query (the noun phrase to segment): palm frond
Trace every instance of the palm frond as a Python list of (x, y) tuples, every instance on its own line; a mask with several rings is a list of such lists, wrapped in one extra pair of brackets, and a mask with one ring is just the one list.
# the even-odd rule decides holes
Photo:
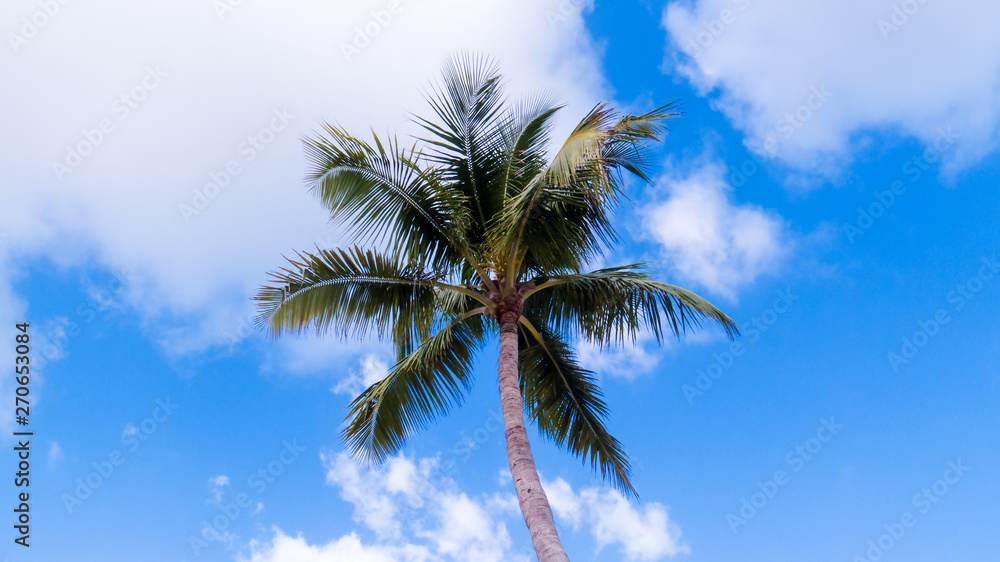
[(627, 170), (647, 182), (652, 181), (648, 174), (648, 169), (651, 164), (646, 147), (649, 142), (662, 140), (667, 131), (664, 121), (681, 116), (680, 112), (676, 110), (676, 103), (670, 103), (640, 115), (625, 115), (609, 132), (609, 141), (605, 144), (602, 156), (605, 163), (614, 168)]
[(502, 211), (490, 225), (488, 235), (494, 253), (503, 255), (507, 263), (507, 277), (518, 276), (531, 271), (544, 272), (574, 270), (618, 241), (617, 234), (611, 223), (610, 214), (621, 195), (622, 171), (629, 171), (648, 181), (645, 142), (659, 139), (665, 130), (662, 121), (675, 115), (667, 105), (642, 115), (619, 117), (609, 106), (599, 105), (586, 115), (562, 146), (546, 169), (535, 174), (520, 191), (508, 197)]
[(348, 424), (341, 435), (354, 455), (365, 463), (379, 464), (398, 450), (410, 435), (460, 403), (464, 392), (470, 388), (474, 354), (481, 347), (487, 327), (482, 314), (466, 314), (456, 318), (435, 334), (423, 340), (419, 347), (395, 365), (386, 378), (374, 384), (360, 394), (348, 407)]
[[(608, 105), (600, 104), (592, 109), (581, 121), (567, 139), (554, 157), (547, 171), (548, 182), (554, 184), (568, 184), (574, 182), (578, 173), (589, 168), (592, 162), (599, 160), (602, 150), (608, 139), (608, 134), (615, 125), (616, 117), (614, 110)], [(605, 186), (599, 185), (594, 186), (600, 188)]]
[(573, 454), (587, 461), (620, 491), (631, 497), (638, 496), (630, 480), (629, 460), (620, 442), (608, 432), (604, 424), (609, 412), (603, 398), (603, 393), (596, 383), (594, 374), (579, 365), (570, 346), (557, 335), (543, 325), (538, 329), (526, 318), (521, 318), (519, 363), (521, 375), (521, 390), (527, 414), (538, 424), (542, 433)]
[(374, 135), (374, 146), (351, 135), (341, 128), (324, 123), (322, 134), (304, 140), (311, 169), (307, 179), (331, 213), (331, 220), (341, 220), (349, 226), (348, 233), (356, 243), (369, 243), (384, 240), (389, 243), (389, 249), (410, 259), (426, 259), (440, 266), (446, 264), (453, 266), (461, 261), (464, 245), (464, 234), (468, 221), (461, 192), (445, 184), (434, 169), (421, 169), (417, 149), (403, 149), (395, 139), (383, 141)]
[(548, 325), (562, 333), (576, 333), (601, 345), (621, 343), (628, 339), (634, 342), (641, 330), (649, 330), (659, 343), (665, 335), (664, 320), (669, 331), (678, 337), (688, 329), (700, 327), (703, 320), (713, 320), (719, 323), (731, 338), (740, 333), (736, 323), (711, 303), (691, 291), (672, 285), (651, 280), (639, 264), (603, 269), (586, 274), (569, 274), (536, 279), (537, 288), (525, 294), (524, 313), (539, 317)]
[(372, 251), (355, 248), (350, 250), (319, 250), (315, 253), (298, 253), (298, 259), (288, 259), (289, 266), (271, 274), (271, 284), (260, 289), (254, 299), (258, 302), (258, 324), (267, 328), (272, 337), (314, 326), (321, 331), (330, 328), (343, 335), (354, 333), (362, 335), (372, 332), (384, 333), (397, 328), (401, 322), (411, 326), (415, 334), (425, 333), (432, 320), (437, 276), (416, 264), (405, 264)]
[(499, 158), (497, 165), (500, 169), (495, 185), (490, 185), (491, 189), (502, 194), (504, 198), (521, 191), (531, 179), (544, 169), (546, 162), (545, 152), (548, 147), (549, 137), (554, 116), (563, 106), (555, 104), (548, 96), (540, 96), (521, 101), (508, 111), (498, 130)]
[[(435, 290), (434, 299), (414, 299), (405, 304), (401, 309), (392, 333), (398, 362), (410, 354), (425, 340), (430, 336), (432, 331), (441, 329), (453, 319), (473, 314), (489, 313), (490, 308), (466, 293), (451, 289)], [(473, 287), (463, 287), (462, 289), (473, 291)]]
[(504, 98), (499, 66), (495, 60), (477, 54), (463, 54), (449, 60), (444, 69), (442, 83), (425, 96), (439, 122), (417, 117), (416, 121), (430, 133), (430, 138), (423, 139), (433, 150), (426, 155), (429, 161), (439, 166), (445, 182), (459, 187), (465, 197), (469, 211), (474, 217), (470, 239), (475, 243), (481, 238), (482, 227), (501, 204), (501, 194), (487, 188), (499, 171), (495, 163), (498, 138), (497, 131), (503, 122)]

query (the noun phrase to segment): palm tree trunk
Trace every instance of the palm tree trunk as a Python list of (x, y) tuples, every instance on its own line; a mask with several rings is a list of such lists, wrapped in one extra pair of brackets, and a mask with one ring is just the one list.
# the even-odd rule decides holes
[(505, 434), (509, 463), (521, 510), (528, 528), (539, 562), (570, 562), (558, 538), (550, 505), (541, 486), (525, 429), (522, 397), (519, 388), (518, 365), (518, 345), (517, 324), (520, 310), (505, 310), (500, 315), (500, 348), (498, 374), (502, 410), (505, 424)]

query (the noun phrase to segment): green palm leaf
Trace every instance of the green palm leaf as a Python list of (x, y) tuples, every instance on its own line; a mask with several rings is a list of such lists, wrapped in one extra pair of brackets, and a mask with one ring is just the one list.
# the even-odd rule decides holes
[(504, 123), (504, 100), (498, 63), (479, 55), (466, 55), (446, 63), (443, 75), (443, 85), (433, 88), (427, 99), (439, 122), (435, 122), (419, 117), (415, 118), (432, 136), (424, 140), (433, 150), (428, 156), (429, 161), (439, 166), (444, 179), (461, 190), (475, 219), (470, 237), (474, 241), (481, 238), (482, 226), (501, 204), (501, 195), (487, 188), (498, 171), (493, 162), (497, 152), (498, 130)]
[(621, 118), (609, 133), (609, 140), (603, 148), (602, 159), (608, 166), (629, 171), (647, 182), (653, 183), (647, 172), (651, 164), (646, 147), (648, 143), (662, 138), (667, 132), (666, 121), (681, 116), (680, 112), (675, 111), (676, 104), (670, 103), (640, 115), (627, 115)]
[(598, 270), (587, 274), (568, 274), (536, 279), (537, 287), (525, 294), (524, 314), (542, 319), (545, 324), (561, 332), (577, 333), (589, 340), (601, 344), (617, 344), (629, 340), (634, 342), (640, 331), (649, 330), (659, 343), (664, 337), (664, 319), (670, 332), (678, 336), (689, 329), (700, 327), (703, 320), (714, 320), (722, 326), (731, 338), (739, 333), (739, 328), (730, 318), (706, 300), (692, 292), (676, 286), (651, 280), (639, 264)]
[(472, 384), (471, 374), (475, 353), (482, 344), (486, 329), (483, 315), (479, 312), (460, 316), (450, 322), (434, 335), (425, 339), (416, 349), (395, 365), (386, 378), (372, 385), (351, 402), (348, 408), (348, 424), (341, 434), (356, 458), (377, 465), (399, 449), (410, 434), (461, 402), (463, 394)]
[(330, 211), (332, 220), (341, 219), (349, 225), (348, 233), (358, 243), (386, 241), (391, 251), (409, 258), (426, 260), (439, 265), (456, 265), (461, 259), (465, 244), (462, 239), (467, 221), (462, 194), (441, 181), (440, 175), (432, 169), (426, 170), (419, 166), (420, 155), (415, 149), (403, 150), (397, 141), (391, 139), (384, 143), (374, 134), (375, 146), (352, 136), (342, 129), (326, 124), (323, 134), (305, 140), (307, 155), (311, 163), (311, 169), (307, 179)]
[(603, 424), (609, 413), (602, 392), (596, 383), (594, 374), (579, 365), (570, 346), (557, 335), (543, 325), (539, 330), (527, 318), (522, 318), (519, 364), (521, 375), (522, 394), (525, 398), (525, 408), (528, 415), (536, 421), (542, 433), (575, 455), (589, 461), (605, 480), (610, 480), (617, 489), (628, 496), (638, 497), (630, 479), (630, 470), (628, 458), (620, 442), (610, 434)]
[(499, 154), (496, 166), (500, 169), (490, 190), (503, 195), (506, 198), (523, 190), (529, 181), (546, 167), (545, 153), (548, 143), (552, 120), (561, 107), (555, 104), (545, 95), (521, 103), (510, 109), (498, 129)]
[(261, 289), (256, 298), (260, 312), (257, 318), (258, 325), (266, 327), (272, 337), (314, 326), (321, 331), (331, 329), (343, 335), (352, 334), (385, 333), (391, 330), (400, 331), (400, 322), (412, 327), (413, 334), (425, 333), (434, 318), (435, 287), (439, 286), (438, 277), (415, 264), (405, 264), (372, 251), (354, 248), (350, 250), (320, 250), (316, 253), (298, 253), (298, 260), (288, 259), (289, 266), (271, 274), (272, 284)]
[(582, 265), (619, 240), (609, 217), (621, 195), (622, 171), (629, 171), (648, 181), (646, 170), (650, 164), (643, 150), (645, 143), (659, 138), (665, 130), (662, 122), (677, 115), (668, 105), (639, 116), (626, 115), (620, 118), (609, 106), (599, 105), (585, 116), (546, 168), (534, 174), (522, 189), (508, 195), (502, 210), (490, 225), (488, 234), (494, 253), (504, 255), (508, 270), (520, 276), (533, 272), (538, 274), (561, 270), (579, 270)]

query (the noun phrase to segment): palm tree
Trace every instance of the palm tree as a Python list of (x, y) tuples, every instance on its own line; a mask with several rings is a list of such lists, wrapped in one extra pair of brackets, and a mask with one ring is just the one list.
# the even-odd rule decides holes
[(444, 67), (443, 82), (426, 96), (436, 119), (415, 118), (428, 135), (408, 149), (395, 139), (364, 141), (331, 124), (304, 143), (311, 166), (308, 182), (336, 221), (345, 221), (353, 248), (297, 253), (257, 295), (261, 323), (273, 337), (310, 328), (361, 337), (373, 333), (392, 338), (398, 360), (386, 377), (363, 391), (350, 405), (343, 437), (357, 459), (376, 465), (399, 450), (407, 437), (459, 403), (470, 386), (475, 354), (490, 337), (500, 337), (498, 379), (509, 463), (519, 503), (540, 561), (567, 561), (530, 450), (524, 415), (536, 423), (542, 434), (586, 460), (622, 493), (635, 498), (627, 455), (603, 423), (609, 413), (593, 374), (578, 363), (571, 345), (575, 337), (605, 346), (621, 344), (647, 329), (659, 342), (668, 332), (677, 335), (707, 319), (718, 321), (732, 338), (739, 330), (733, 321), (710, 303), (688, 290), (649, 279), (640, 263), (583, 273), (584, 267), (618, 241), (609, 215), (622, 195), (623, 171), (648, 181), (646, 144), (665, 135), (664, 121), (677, 115), (669, 104), (642, 115), (619, 115), (606, 105), (597, 106), (586, 115), (550, 161), (546, 156), (551, 124), (559, 108), (544, 97), (508, 104), (495, 61), (471, 54), (453, 59)]

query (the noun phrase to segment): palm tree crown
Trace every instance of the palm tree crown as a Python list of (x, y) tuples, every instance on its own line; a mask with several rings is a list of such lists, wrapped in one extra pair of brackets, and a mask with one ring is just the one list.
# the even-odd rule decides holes
[(733, 337), (737, 326), (717, 308), (690, 291), (650, 279), (640, 263), (585, 272), (583, 268), (619, 242), (610, 217), (621, 197), (625, 172), (649, 181), (647, 144), (665, 135), (664, 121), (677, 115), (670, 104), (641, 115), (620, 115), (604, 104), (591, 109), (551, 159), (547, 155), (550, 129), (559, 107), (543, 97), (512, 103), (505, 98), (497, 64), (474, 54), (454, 59), (445, 67), (443, 81), (427, 96), (434, 118), (415, 118), (427, 134), (410, 148), (393, 139), (362, 140), (331, 124), (305, 143), (311, 170), (307, 180), (336, 221), (344, 221), (352, 248), (297, 253), (259, 292), (260, 322), (274, 336), (311, 327), (357, 337), (375, 333), (392, 338), (398, 360), (385, 378), (366, 389), (350, 405), (343, 437), (358, 459), (377, 464), (398, 450), (409, 435), (459, 403), (471, 385), (476, 352), (506, 324), (517, 331), (516, 364), (524, 414), (552, 441), (586, 460), (620, 491), (635, 496), (624, 447), (604, 427), (608, 411), (593, 373), (577, 362), (571, 343), (582, 339), (602, 346), (622, 344), (646, 330), (659, 340), (714, 319)]

